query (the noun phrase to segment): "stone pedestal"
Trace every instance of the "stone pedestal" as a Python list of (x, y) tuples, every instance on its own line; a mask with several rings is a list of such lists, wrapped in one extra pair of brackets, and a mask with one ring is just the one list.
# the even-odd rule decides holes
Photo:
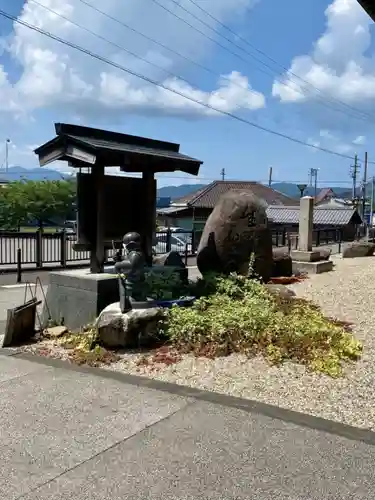
[(291, 252), (293, 274), (299, 273), (318, 274), (333, 270), (333, 262), (326, 259), (322, 259), (321, 252), (312, 250), (313, 232), (313, 222), (314, 198), (308, 196), (301, 198), (300, 205), (299, 232), (298, 248), (299, 249)]
[(325, 272), (331, 271), (333, 268), (333, 262), (329, 260), (319, 261), (294, 261), (293, 259), (292, 264), (293, 273), (296, 274), (302, 273), (313, 274), (319, 274)]
[[(94, 322), (102, 310), (107, 306), (119, 300), (119, 292), (117, 275), (106, 273), (91, 274), (89, 269), (77, 269), (73, 270), (50, 272), (49, 277), (49, 284), (46, 299), (51, 316), (52, 321), (58, 324), (62, 323), (72, 330), (75, 330)], [(43, 316), (44, 323), (48, 320), (48, 312), (46, 307), (44, 307)]]
[(321, 258), (320, 253), (316, 251), (309, 251), (295, 250), (291, 252), (291, 257), (293, 261), (310, 262), (316, 262), (320, 260)]
[[(76, 330), (94, 322), (101, 312), (109, 305), (119, 301), (119, 294), (118, 277), (112, 265), (104, 268), (104, 273), (91, 273), (89, 269), (79, 269), (60, 271), (54, 271), (49, 273), (49, 284), (46, 298), (52, 321), (57, 324), (63, 323), (71, 330)], [(188, 279), (188, 270), (185, 268), (180, 268), (172, 266), (158, 266), (152, 266), (152, 272), (156, 273), (160, 273), (172, 271), (180, 274), (182, 280)], [(43, 322), (46, 323), (48, 319), (48, 311), (44, 305), (43, 316)], [(148, 272), (150, 268), (146, 267), (144, 271)]]

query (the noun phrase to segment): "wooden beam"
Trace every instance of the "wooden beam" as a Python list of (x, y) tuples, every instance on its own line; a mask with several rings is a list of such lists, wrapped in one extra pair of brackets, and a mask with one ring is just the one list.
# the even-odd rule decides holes
[(93, 216), (96, 220), (96, 232), (94, 244), (90, 254), (90, 271), (93, 273), (101, 273), (103, 272), (105, 256), (104, 241), (104, 192), (103, 188), (104, 186), (105, 168), (103, 164), (97, 164), (92, 170), (94, 192), (93, 193), (93, 199), (95, 200), (93, 208)]
[(153, 171), (148, 169), (143, 171), (142, 179), (144, 184), (144, 211), (145, 215), (144, 219), (143, 230), (144, 234), (142, 234), (144, 245), (143, 250), (145, 254), (147, 265), (152, 266), (152, 257), (153, 235), (156, 229), (156, 185)]

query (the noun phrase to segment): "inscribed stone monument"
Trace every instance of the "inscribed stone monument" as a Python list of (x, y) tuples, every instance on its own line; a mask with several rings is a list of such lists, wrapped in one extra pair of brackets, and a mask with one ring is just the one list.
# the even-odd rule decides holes
[(201, 273), (216, 272), (227, 274), (234, 272), (244, 275), (248, 274), (250, 261), (253, 255), (253, 272), (266, 282), (271, 278), (273, 265), (272, 246), (272, 237), (267, 223), (266, 208), (259, 199), (250, 193), (246, 192), (231, 191), (221, 197), (207, 221), (198, 247), (197, 264)]

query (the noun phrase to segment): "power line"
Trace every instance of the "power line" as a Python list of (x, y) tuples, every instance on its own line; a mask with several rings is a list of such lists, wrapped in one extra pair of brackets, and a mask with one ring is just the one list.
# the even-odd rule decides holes
[[(172, 72), (167, 69), (160, 66), (139, 55), (120, 45), (85, 27), (69, 18), (46, 6), (42, 4), (36, 0), (28, 0), (31, 2), (50, 12), (59, 17), (65, 20), (75, 26), (100, 39), (122, 51), (123, 51), (136, 58), (158, 69), (163, 71), (173, 77), (186, 83), (192, 87), (198, 87), (183, 77)], [(243, 89), (243, 85), (233, 81), (226, 77), (219, 75), (223, 78), (237, 85)], [(88, 5), (84, 0), (79, 0)]]
[[(355, 112), (374, 119), (374, 116), (344, 102), (326, 93), (320, 89), (298, 75), (288, 69), (266, 53), (260, 49), (259, 49), (253, 44), (233, 30), (214, 16), (208, 11), (202, 7), (194, 0), (187, 0), (221, 26), (258, 53), (265, 57), (284, 71), (306, 84), (318, 92), (326, 96), (330, 101), (335, 102)], [(176, 3), (175, 0), (170, 0)]]
[[(210, 73), (223, 79), (227, 80), (243, 89), (242, 85), (222, 75), (192, 59), (180, 53), (145, 34), (96, 7), (86, 0), (78, 0), (82, 3), (111, 20), (119, 24), (144, 38), (193, 64), (198, 67)], [(250, 62), (221, 44), (214, 39), (208, 36), (202, 31), (197, 28), (184, 19), (179, 16), (169, 9), (155, 0), (151, 0), (176, 18), (187, 25), (192, 29), (196, 31), (239, 59), (249, 64)], [(349, 116), (353, 116), (342, 110), (328, 106), (323, 100), (317, 102), (335, 111), (339, 111)], [(300, 94), (305, 96), (300, 84), (299, 86), (299, 90), (284, 82), (284, 86), (288, 87)], [(341, 103), (343, 105), (353, 110), (358, 113), (365, 115), (365, 113), (345, 103)], [(247, 51), (244, 51), (247, 53), (253, 58), (272, 70), (270, 66), (266, 64)], [(274, 74), (263, 70), (260, 68), (256, 67), (257, 70), (269, 75), (274, 76)], [(313, 85), (299, 77), (298, 78), (313, 88)], [(212, 15), (199, 6), (196, 6), (215, 19)], [(363, 116), (354, 116), (354, 118), (361, 119), (367, 121)], [(234, 45), (242, 51), (245, 49), (235, 44)], [(209, 25), (206, 26), (223, 36)], [(223, 37), (228, 41), (233, 44), (233, 43), (229, 38)], [(201, 22), (205, 24), (202, 20), (194, 16)], [(183, 9), (190, 13), (191, 12), (184, 8)], [(315, 90), (322, 92), (319, 88)], [(281, 67), (287, 71), (289, 71), (282, 66)], [(340, 101), (336, 99), (339, 104)]]
[[(16, 23), (24, 26), (30, 29), (71, 48), (113, 67), (167, 91), (208, 109), (248, 125), (259, 130), (267, 132), (273, 135), (307, 147), (343, 158), (353, 160), (353, 157), (313, 144), (304, 141), (260, 125), (256, 123), (226, 111), (218, 109), (211, 105), (198, 100), (166, 85), (134, 71), (76, 44), (75, 44), (33, 25), (21, 20), (14, 16), (7, 13), (0, 9), (0, 15)], [(375, 162), (368, 162), (374, 164)]]
[(195, 86), (190, 82), (184, 78), (154, 63), (145, 58), (140, 56), (133, 52), (118, 44), (87, 28), (65, 16), (46, 6), (42, 4), (36, 0), (28, 0), (37, 5), (59, 17), (65, 20), (75, 26), (100, 39), (122, 51), (123, 51), (140, 60), (147, 63), (156, 68), (165, 72), (171, 76), (180, 80), (186, 83), (192, 87)]
[[(219, 180), (214, 177), (206, 177), (182, 175), (183, 176), (171, 175), (164, 175), (160, 173), (155, 174), (159, 176), (159, 180), (165, 179), (190, 180), (193, 185), (196, 180), (208, 182), (213, 182)], [(326, 180), (319, 180), (319, 184), (343, 184), (348, 185), (348, 191), (352, 183), (353, 182), (346, 180), (338, 180), (330, 179)], [(272, 179), (272, 184), (277, 183), (286, 183), (297, 184), (303, 181), (300, 179), (291, 180), (289, 179)], [(40, 172), (24, 172), (24, 177), (29, 177), (40, 176)], [(247, 182), (242, 178), (226, 178), (226, 182)], [(8, 172), (5, 177), (16, 176), (22, 180), (22, 175), (17, 172)], [(64, 172), (52, 171), (57, 173), (61, 176), (73, 176), (76, 172)], [(256, 179), (253, 181), (269, 185), (269, 178), (267, 179)], [(132, 173), (131, 176), (139, 177), (142, 174)], [(43, 180), (48, 180), (48, 176), (47, 173)], [(2, 172), (0, 169), (0, 181), (1, 179)], [(119, 176), (125, 175), (121, 173)]]
[[(224, 35), (218, 30), (213, 27), (201, 19), (181, 4), (176, 0), (169, 0), (181, 9), (186, 12), (194, 18), (210, 29), (215, 33), (228, 42), (248, 55), (253, 59), (272, 71), (274, 71), (272, 67), (268, 64), (263, 61), (250, 52), (239, 45), (229, 38)], [(367, 121), (368, 121), (365, 117), (366, 115), (373, 119), (374, 117), (355, 108), (351, 108), (357, 113), (361, 113), (358, 116), (352, 115), (353, 117)], [(341, 109), (337, 108), (332, 108), (331, 106), (327, 106), (327, 104), (324, 100), (320, 103), (336, 111), (338, 111), (348, 115), (348, 113)], [(161, 4), (159, 0), (151, 0), (155, 3), (164, 9), (175, 15), (174, 13)], [(208, 15), (210, 14), (202, 8), (200, 9)], [(186, 22), (183, 18), (177, 17), (181, 20), (186, 23)], [(197, 30), (196, 28), (189, 23), (189, 24), (193, 29)], [(302, 91), (298, 91), (301, 95), (305, 95)], [(199, 30), (198, 31), (207, 37), (208, 36)], [(214, 41), (214, 43), (218, 43), (217, 41), (208, 37), (210, 39)], [(226, 47), (219, 44), (221, 46), (226, 50), (228, 50)], [(345, 103), (341, 103), (338, 99), (339, 104), (345, 105)], [(233, 32), (236, 37), (238, 33)], [(302, 89), (301, 85), (299, 89)], [(224, 27), (226, 26), (221, 23)], [(293, 90), (296, 91), (295, 87)], [(259, 70), (261, 68), (256, 68)], [(212, 16), (214, 19), (217, 19)]]
[(216, 77), (219, 77), (232, 82), (242, 88), (243, 86), (233, 81), (210, 68), (198, 62), (183, 54), (143, 33), (132, 27), (126, 23), (112, 16), (106, 12), (100, 9), (93, 5), (89, 2), (85, 0), (79, 0), (79, 1), (95, 11), (99, 13), (105, 17), (122, 26), (145, 39), (153, 43), (175, 55), (213, 75)]

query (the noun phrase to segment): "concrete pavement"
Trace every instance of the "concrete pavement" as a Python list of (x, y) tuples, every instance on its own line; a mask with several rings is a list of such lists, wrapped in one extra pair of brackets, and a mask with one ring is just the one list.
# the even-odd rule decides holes
[[(32, 297), (32, 293), (35, 293), (35, 284), (31, 284), (31, 292), (29, 287), (27, 287), (27, 292), (24, 284), (22, 285), (12, 285), (0, 286), (0, 347), (3, 341), (3, 336), (5, 332), (7, 315), (7, 310), (14, 307), (21, 305), (25, 302), (25, 290), (26, 292), (26, 300), (30, 300)], [(38, 299), (43, 301), (44, 298), (43, 293), (38, 285), (36, 295)], [(40, 314), (41, 313), (43, 304), (37, 307)], [(47, 286), (43, 284), (43, 290), (45, 294), (47, 290)], [(36, 320), (38, 327), (38, 317)]]
[(14, 355), (0, 357), (1, 444), (0, 451), (0, 500), (47, 500), (200, 499), (231, 500), (238, 499), (275, 500), (374, 499), (375, 483), (375, 437), (372, 433), (249, 401), (96, 369), (81, 369), (60, 361)]

